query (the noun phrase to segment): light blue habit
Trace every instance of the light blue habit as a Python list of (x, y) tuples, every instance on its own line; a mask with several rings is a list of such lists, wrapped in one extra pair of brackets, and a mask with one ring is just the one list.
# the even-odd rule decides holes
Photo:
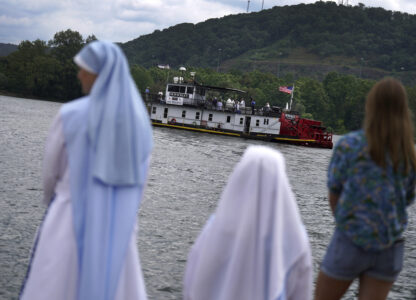
[(76, 238), (78, 255), (79, 283), (78, 299), (114, 299), (128, 245), (131, 239), (147, 173), (149, 159), (152, 146), (152, 132), (149, 118), (142, 100), (131, 77), (126, 58), (118, 46), (109, 42), (97, 41), (86, 45), (74, 59), (79, 66), (98, 75), (89, 95), (62, 106), (61, 115), (69, 164), (71, 198), (73, 205), (74, 226)]

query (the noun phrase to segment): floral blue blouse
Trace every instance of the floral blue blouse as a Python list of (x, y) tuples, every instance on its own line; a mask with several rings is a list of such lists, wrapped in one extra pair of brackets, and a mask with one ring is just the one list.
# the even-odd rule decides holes
[(367, 250), (380, 250), (390, 247), (396, 240), (400, 238), (407, 225), (407, 216), (406, 207), (414, 201), (416, 178), (415, 170), (411, 169), (407, 175), (403, 175), (403, 172), (394, 172), (391, 162), (387, 162), (387, 167), (384, 169), (376, 164), (370, 157), (366, 138), (363, 129), (348, 134), (342, 138), (335, 147), (328, 171), (328, 188), (333, 193), (339, 195), (339, 199), (335, 209), (335, 219), (337, 228), (343, 232), (357, 245)]

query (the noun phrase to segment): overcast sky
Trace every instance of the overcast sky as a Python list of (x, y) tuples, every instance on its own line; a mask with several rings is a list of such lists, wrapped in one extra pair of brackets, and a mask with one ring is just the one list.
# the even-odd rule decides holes
[[(76, 30), (86, 37), (91, 34), (95, 34), (98, 39), (104, 39), (116, 42), (125, 42), (136, 38), (141, 35), (151, 33), (157, 29), (163, 29), (184, 22), (197, 23), (212, 18), (218, 18), (229, 14), (245, 13), (247, 8), (247, 0), (0, 0), (0, 42), (17, 44), (24, 40), (32, 41), (38, 39), (46, 41), (50, 40), (56, 32), (68, 29)], [(361, 2), (367, 6), (382, 7), (389, 10), (407, 12), (416, 15), (416, 0), (349, 0), (349, 4), (356, 5)], [(259, 11), (264, 3), (264, 9), (268, 9), (273, 7), (303, 3), (313, 3), (317, 0), (250, 0), (250, 12)]]

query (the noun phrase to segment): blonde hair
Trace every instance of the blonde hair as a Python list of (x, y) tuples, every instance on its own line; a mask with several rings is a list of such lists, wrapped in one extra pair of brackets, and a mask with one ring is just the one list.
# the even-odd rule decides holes
[(364, 128), (369, 147), (369, 152), (372, 159), (380, 166), (386, 168), (386, 154), (388, 153), (393, 165), (394, 170), (397, 171), (400, 164), (403, 164), (405, 175), (409, 172), (410, 167), (416, 170), (416, 154), (413, 136), (413, 125), (411, 120), (406, 91), (402, 84), (398, 81), (392, 78), (387, 78), (380, 81), (372, 87), (367, 97), (365, 109), (365, 113)]

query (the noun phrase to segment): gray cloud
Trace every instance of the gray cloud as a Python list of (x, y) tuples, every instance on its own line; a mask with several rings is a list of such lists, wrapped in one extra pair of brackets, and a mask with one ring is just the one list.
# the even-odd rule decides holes
[[(23, 40), (34, 40), (38, 38), (46, 41), (52, 39), (55, 33), (69, 28), (78, 31), (85, 37), (94, 33), (98, 38), (119, 42), (124, 42), (152, 32), (157, 29), (163, 29), (183, 22), (197, 23), (210, 18), (218, 18), (226, 15), (246, 12), (247, 0), (96, 0), (70, 0), (66, 1), (46, 0), (1, 0), (0, 5), (0, 42), (17, 44)], [(349, 4), (356, 5), (360, 2), (368, 6), (380, 6), (390, 10), (407, 12), (412, 14), (416, 13), (416, 3), (412, 0), (350, 0)], [(264, 8), (267, 9), (277, 5), (281, 6), (302, 3), (314, 3), (316, 0), (264, 0)], [(263, 2), (262, 0), (250, 0), (250, 11), (259, 11)]]

